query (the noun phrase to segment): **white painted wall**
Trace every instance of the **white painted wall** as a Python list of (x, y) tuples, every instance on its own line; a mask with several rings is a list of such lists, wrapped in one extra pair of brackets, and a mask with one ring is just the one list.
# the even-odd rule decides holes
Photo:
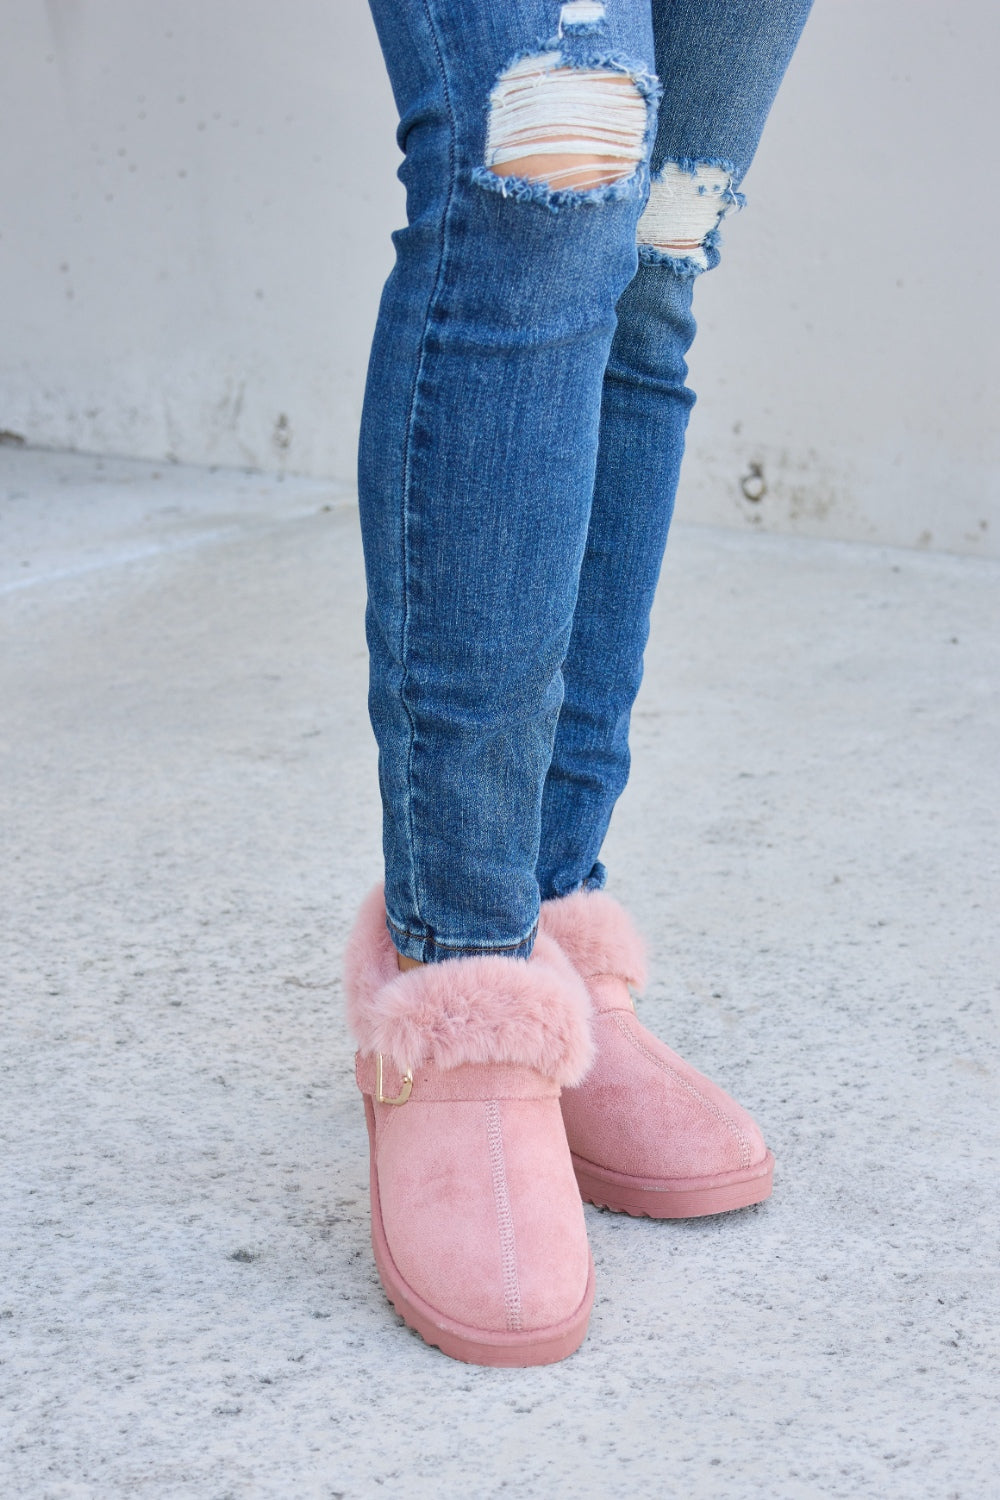
[[(392, 102), (364, 0), (207, 0), (5, 0), (0, 54), (0, 425), (35, 444), (351, 478), (367, 350), (381, 282), (391, 263), (390, 231), (402, 218)], [(1000, 22), (989, 0), (819, 0), (747, 183), (750, 209), (728, 225), (723, 268), (700, 281), (692, 381), (699, 392), (680, 512), (690, 518), (1000, 555), (1000, 390), (994, 250), (1000, 228), (991, 151), (998, 124), (992, 75)], [(766, 490), (758, 502), (745, 500), (742, 484), (759, 470)]]
[[(747, 180), (750, 206), (728, 229), (723, 265), (699, 286), (700, 335), (692, 360), (692, 381), (702, 398), (692, 426), (684, 503), (690, 517), (768, 526), (801, 533), (896, 542), (1000, 556), (1000, 299), (995, 261), (1000, 222), (992, 143), (1000, 126), (995, 75), (1000, 46), (1000, 13), (990, 0), (818, 0)], [(768, 488), (758, 505), (743, 500), (740, 484), (757, 464)]]
[(227, 465), (280, 466), (311, 474), (351, 474), (367, 352), (380, 287), (393, 259), (389, 235), (401, 215), (393, 105), (366, 5), (352, 0), (4, 0), (0, 69), (0, 290), (4, 311), (0, 350), (0, 426), (22, 432), (31, 443)]

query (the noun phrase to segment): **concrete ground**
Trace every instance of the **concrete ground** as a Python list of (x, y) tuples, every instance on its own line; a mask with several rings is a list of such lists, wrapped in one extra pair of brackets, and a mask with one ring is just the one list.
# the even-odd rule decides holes
[(774, 1199), (738, 1215), (670, 1225), (587, 1211), (599, 1292), (586, 1345), (562, 1366), (495, 1372), (450, 1362), (401, 1326), (379, 1290), (369, 1247), (365, 1132), (342, 1013), (338, 958), (358, 898), (380, 872), (375, 757), (366, 717), (361, 555), (352, 498), (316, 483), (15, 451), (0, 448), (3, 812), (0, 1104), (0, 1494), (21, 1500), (427, 1497), (869, 1497), (988, 1500), (1000, 1493), (998, 1290), (997, 855), (1000, 564), (940, 555), (677, 527), (661, 589), (634, 728), (634, 773), (606, 849), (612, 885), (651, 938), (655, 976), (640, 1007), (644, 1020), (755, 1111), (779, 1160)]

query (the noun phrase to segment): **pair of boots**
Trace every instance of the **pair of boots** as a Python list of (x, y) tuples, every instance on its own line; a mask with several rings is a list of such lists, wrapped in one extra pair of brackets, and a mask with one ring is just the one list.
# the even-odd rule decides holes
[(751, 1117), (726, 1094), (650, 1034), (635, 1017), (629, 986), (644, 983), (643, 944), (624, 910), (605, 892), (585, 891), (544, 903), (537, 941), (528, 962), (481, 955), (400, 972), (386, 926), (382, 891), (376, 888), (363, 905), (345, 956), (348, 1019), (357, 1041), (356, 1077), (364, 1098), (371, 1150), (372, 1241), (381, 1281), (398, 1314), (428, 1342), (460, 1361), (495, 1366), (545, 1365), (572, 1354), (584, 1338), (595, 1291), (581, 1201), (652, 1218), (680, 1218), (721, 1212), (761, 1201), (771, 1192), (773, 1159)]

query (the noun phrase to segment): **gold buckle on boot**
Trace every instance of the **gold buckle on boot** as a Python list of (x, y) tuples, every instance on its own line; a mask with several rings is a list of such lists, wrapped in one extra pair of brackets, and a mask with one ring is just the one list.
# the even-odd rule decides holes
[(412, 1071), (408, 1070), (403, 1074), (400, 1092), (396, 1098), (386, 1098), (383, 1093), (383, 1054), (377, 1053), (376, 1061), (375, 1098), (378, 1103), (389, 1105), (402, 1105), (406, 1103), (411, 1093), (413, 1082)]

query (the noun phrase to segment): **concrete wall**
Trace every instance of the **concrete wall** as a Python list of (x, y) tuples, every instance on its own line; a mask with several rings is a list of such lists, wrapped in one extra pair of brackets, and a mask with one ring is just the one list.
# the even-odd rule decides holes
[[(692, 381), (702, 398), (691, 433), (685, 497), (689, 515), (801, 532), (1000, 555), (1000, 372), (996, 254), (1000, 217), (990, 146), (1000, 124), (993, 75), (1000, 39), (1000, 12), (986, 0), (937, 5), (921, 0), (818, 0), (748, 179), (749, 208), (729, 229), (722, 268), (699, 286), (700, 337), (692, 358)], [(767, 491), (757, 504), (742, 497), (759, 489), (758, 468)]]
[[(215, 0), (199, 7), (183, 0), (6, 0), (0, 61), (0, 425), (35, 444), (351, 478), (368, 341), (401, 207), (391, 98), (364, 0)], [(992, 72), (1000, 21), (989, 0), (819, 0), (747, 184), (750, 208), (728, 224), (723, 268), (701, 280), (692, 381), (699, 392), (680, 512), (689, 518), (1000, 555), (1000, 405), (993, 250), (1000, 229), (989, 147), (997, 128)]]

